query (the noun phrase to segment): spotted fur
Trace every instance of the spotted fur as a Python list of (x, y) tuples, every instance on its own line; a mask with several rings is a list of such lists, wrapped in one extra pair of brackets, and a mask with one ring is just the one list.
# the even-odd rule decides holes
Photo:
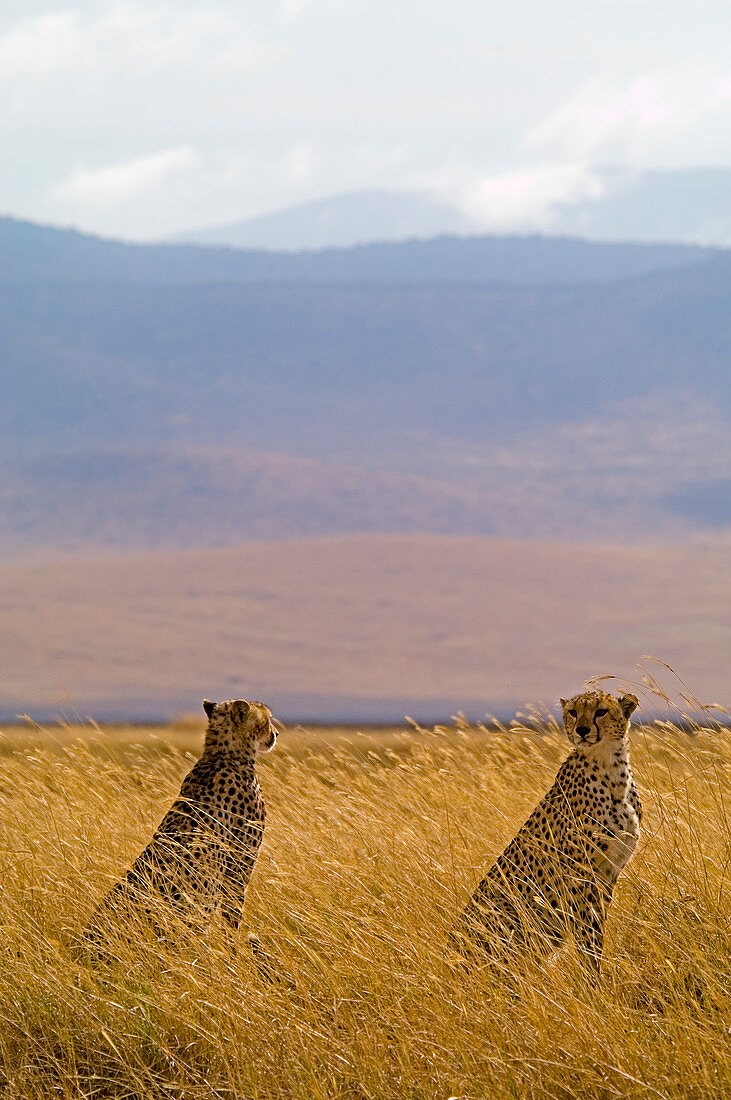
[(105, 916), (127, 906), (145, 914), (157, 927), (161, 910), (170, 909), (190, 927), (197, 927), (219, 906), (230, 929), (237, 930), (245, 894), (262, 841), (265, 821), (265, 805), (255, 771), (256, 752), (272, 750), (277, 736), (270, 710), (259, 702), (231, 700), (216, 704), (205, 699), (203, 706), (209, 721), (202, 755), (184, 780), (179, 795), (148, 844), (121, 881), (115, 885), (96, 911), (88, 938), (98, 941)]
[(509, 845), (480, 882), (451, 936), (451, 944), (466, 956), (505, 961), (528, 950), (545, 955), (572, 934), (585, 961), (596, 970), (603, 948), (605, 918), (617, 878), (633, 854), (638, 841), (642, 809), (630, 768), (628, 739), (629, 720), (638, 703), (635, 695), (613, 696), (603, 692), (588, 692), (562, 702), (565, 729), (575, 748), (560, 769), (553, 785)]

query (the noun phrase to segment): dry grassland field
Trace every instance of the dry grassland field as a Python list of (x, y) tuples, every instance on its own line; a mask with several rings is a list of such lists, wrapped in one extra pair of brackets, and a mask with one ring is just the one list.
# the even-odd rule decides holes
[[(616, 890), (599, 986), (592, 987), (570, 946), (540, 968), (528, 964), (510, 979), (449, 969), (444, 935), (481, 875), (550, 785), (569, 744), (553, 722), (523, 717), (507, 728), (456, 725), (432, 730), (285, 729), (275, 752), (262, 758), (258, 768), (268, 804), (267, 833), (246, 902), (239, 952), (232, 954), (219, 926), (179, 946), (115, 929), (106, 959), (93, 965), (76, 959), (69, 947), (102, 894), (144, 846), (202, 745), (202, 723), (192, 721), (165, 729), (8, 729), (0, 740), (0, 952), (0, 1077), (2, 1098), (346, 1098), (356, 1100), (539, 1097), (721, 1097), (731, 1095), (731, 787), (729, 730), (711, 720), (693, 728), (666, 723), (632, 727), (633, 761), (646, 808), (641, 846)], [(280, 978), (271, 984), (259, 973), (245, 943), (248, 930), (257, 932)]]

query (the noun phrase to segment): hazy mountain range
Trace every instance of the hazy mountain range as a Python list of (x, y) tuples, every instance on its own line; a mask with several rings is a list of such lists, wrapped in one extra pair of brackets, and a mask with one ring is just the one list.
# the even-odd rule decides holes
[(690, 245), (618, 243), (598, 245), (578, 239), (523, 236), (442, 237), (401, 242), (378, 241), (351, 248), (330, 248), (312, 252), (222, 248), (163, 244), (143, 245), (101, 239), (81, 232), (0, 217), (0, 277), (12, 285), (52, 281), (72, 285), (103, 282), (171, 286), (226, 282), (329, 283), (443, 283), (576, 284), (611, 281), (682, 266), (709, 258), (722, 250)]
[(681, 246), (619, 245), (539, 238), (456, 238), (301, 254), (129, 245), (7, 220), (0, 223), (0, 322), (3, 382), (0, 502), (0, 608), (3, 667), (0, 715), (74, 708), (98, 716), (166, 716), (199, 704), (202, 695), (255, 694), (293, 717), (371, 718), (444, 715), (462, 706), (477, 714), (574, 690), (592, 673), (629, 673), (643, 652), (674, 662), (698, 694), (724, 695), (729, 641), (728, 579), (731, 574), (731, 391), (731, 252)]
[[(555, 201), (541, 217), (542, 232), (604, 241), (679, 242), (724, 246), (731, 244), (731, 171), (727, 167), (638, 172), (624, 168), (600, 167), (593, 169), (594, 195), (579, 201)], [(420, 192), (363, 191), (332, 196), (233, 223), (181, 233), (176, 241), (237, 248), (279, 250), (339, 248), (372, 242), (399, 241), (449, 235), (469, 236), (486, 232), (483, 225), (491, 223), (491, 211), (485, 202), (482, 223), (457, 206)], [(535, 231), (530, 216), (526, 214), (521, 232)]]
[(381, 190), (371, 190), (343, 194), (299, 204), (289, 208), (228, 224), (179, 234), (174, 240), (187, 243), (250, 249), (284, 250), (343, 248), (366, 243), (474, 234), (477, 230), (472, 220), (457, 208), (423, 193), (413, 191), (398, 193)]
[[(367, 280), (352, 276), (367, 249), (314, 255), (319, 275), (294, 277), (299, 255), (273, 257), (290, 276), (254, 278), (251, 266), (271, 256), (169, 247), (127, 246), (11, 221), (0, 234), (0, 311), (4, 344), (3, 454), (5, 469), (0, 550), (10, 554), (25, 547), (214, 546), (237, 540), (365, 531), (419, 531), (616, 540), (718, 529), (729, 523), (729, 445), (731, 254), (694, 249), (503, 238), (384, 246)], [(440, 248), (452, 255), (452, 279), (434, 279)], [(470, 281), (457, 279), (458, 270), (474, 272)]]
[(602, 192), (597, 199), (557, 205), (553, 212), (550, 232), (577, 235), (595, 240), (680, 241), (727, 246), (731, 244), (731, 170), (727, 168), (699, 168), (679, 170), (634, 172), (613, 167), (599, 170)]

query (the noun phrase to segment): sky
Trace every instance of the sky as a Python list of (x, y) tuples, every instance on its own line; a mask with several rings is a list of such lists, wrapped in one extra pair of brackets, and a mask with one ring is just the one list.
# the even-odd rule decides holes
[(6, 0), (0, 13), (0, 135), (4, 152), (0, 186), (0, 213), (127, 239), (152, 240), (191, 229), (222, 224), (326, 196), (363, 189), (420, 190), (459, 207), (487, 231), (542, 226), (554, 203), (600, 196), (603, 164), (634, 168), (731, 167), (731, 6), (727, 0), (612, 0), (515, 0), (508, 5), (482, 0), (182, 0), (169, 2)]

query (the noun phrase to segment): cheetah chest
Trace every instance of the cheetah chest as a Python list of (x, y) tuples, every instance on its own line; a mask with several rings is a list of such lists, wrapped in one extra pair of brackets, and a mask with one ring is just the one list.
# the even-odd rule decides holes
[(596, 872), (607, 881), (613, 884), (632, 856), (637, 845), (640, 831), (640, 820), (631, 798), (633, 784), (629, 766), (625, 764), (598, 777), (592, 777), (584, 818), (586, 832), (591, 841), (590, 861)]
[(633, 806), (626, 800), (613, 804), (608, 823), (603, 831), (605, 835), (605, 847), (599, 849), (604, 858), (599, 862), (605, 864), (604, 870), (610, 881), (614, 881), (632, 857), (639, 838), (639, 818)]

